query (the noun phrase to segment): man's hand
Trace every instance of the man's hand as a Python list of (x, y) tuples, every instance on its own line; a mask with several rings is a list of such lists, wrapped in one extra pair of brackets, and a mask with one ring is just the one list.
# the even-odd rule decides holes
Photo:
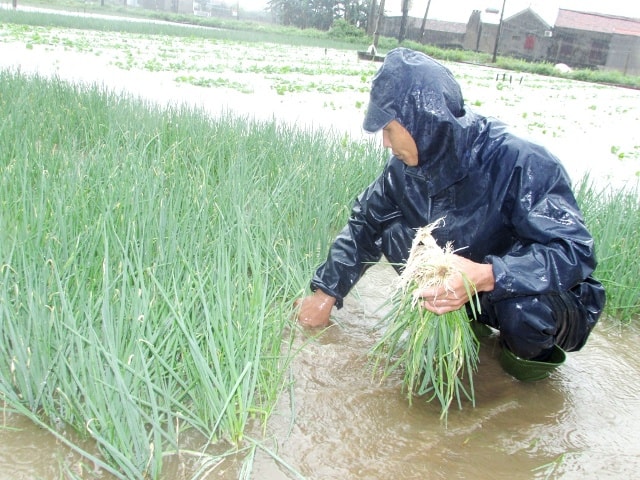
[[(436, 288), (426, 288), (418, 294), (423, 299), (422, 306), (428, 310), (439, 315), (460, 309), (463, 306), (470, 300), (468, 295), (467, 288), (471, 290), (469, 293), (484, 292), (493, 290), (495, 279), (493, 274), (492, 265), (477, 263), (455, 254), (455, 261), (454, 266), (460, 273), (451, 278), (446, 288), (444, 286)], [(470, 284), (466, 289), (463, 275)], [(472, 286), (476, 286), (474, 291)]]
[(336, 302), (335, 298), (318, 289), (311, 295), (295, 301), (294, 305), (299, 308), (298, 315), (298, 322), (303, 325), (309, 327), (327, 327), (330, 323), (330, 316), (332, 309)]

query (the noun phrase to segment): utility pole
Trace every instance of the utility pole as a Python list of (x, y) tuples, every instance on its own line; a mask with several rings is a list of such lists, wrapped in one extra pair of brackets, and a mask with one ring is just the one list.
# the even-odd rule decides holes
[(376, 49), (377, 47), (380, 33), (379, 32), (380, 24), (380, 20), (384, 13), (385, 4), (385, 0), (380, 0), (380, 3), (378, 13), (376, 17), (375, 23), (375, 27), (373, 39), (373, 44)]
[(503, 0), (503, 3), (500, 16), (495, 42), (494, 48), (493, 52), (492, 63), (496, 63), (496, 59), (497, 55), (499, 41), (501, 33), (502, 27), (503, 18), (506, 2), (506, 0)]
[(431, 0), (428, 0), (424, 16), (422, 21), (420, 33), (420, 43), (424, 43), (425, 32), (426, 28), (426, 24), (429, 11), (431, 2)]

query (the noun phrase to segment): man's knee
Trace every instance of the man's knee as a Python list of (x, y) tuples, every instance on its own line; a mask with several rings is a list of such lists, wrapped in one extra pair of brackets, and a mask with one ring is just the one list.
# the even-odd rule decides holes
[(557, 329), (554, 317), (554, 313), (546, 302), (542, 301), (537, 297), (520, 297), (512, 299), (504, 300), (493, 305), (493, 311), (497, 325), (501, 335), (501, 340), (508, 349), (520, 358), (529, 359), (536, 358), (553, 347)]
[(566, 292), (560, 295), (546, 295), (526, 296), (507, 299), (492, 303), (483, 298), (484, 321), (500, 331), (502, 343), (517, 356), (526, 359), (539, 358), (557, 345), (566, 351), (575, 351), (583, 346), (595, 323), (590, 317), (575, 295), (570, 292)]

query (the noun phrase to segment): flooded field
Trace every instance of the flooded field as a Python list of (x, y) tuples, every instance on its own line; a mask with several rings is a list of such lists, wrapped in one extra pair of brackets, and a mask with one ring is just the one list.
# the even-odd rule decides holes
[[(0, 68), (16, 69), (25, 73), (56, 77), (68, 81), (102, 86), (165, 105), (188, 105), (215, 115), (229, 112), (263, 121), (275, 120), (301, 128), (320, 128), (359, 138), (371, 138), (361, 129), (371, 78), (379, 66), (377, 62), (359, 61), (355, 51), (268, 44), (245, 44), (190, 38), (67, 30), (39, 27), (20, 29), (2, 23), (0, 27)], [(577, 181), (587, 172), (602, 185), (620, 185), (637, 180), (640, 169), (640, 91), (528, 74), (466, 64), (446, 63), (460, 83), (467, 107), (486, 115), (500, 118), (522, 133), (544, 144), (562, 160), (572, 178)]]
[[(304, 349), (294, 365), (295, 384), (293, 402), (284, 397), (280, 413), (273, 418), (272, 427), (280, 455), (309, 479), (374, 479), (403, 478), (445, 479), (456, 478), (498, 479), (564, 478), (631, 478), (640, 468), (640, 441), (635, 433), (640, 426), (640, 383), (637, 379), (640, 363), (635, 352), (640, 336), (636, 329), (621, 330), (614, 322), (601, 321), (583, 351), (569, 354), (566, 363), (547, 380), (537, 383), (520, 383), (504, 373), (498, 363), (497, 338), (482, 339), (479, 372), (475, 375), (476, 407), (464, 403), (462, 410), (451, 408), (447, 428), (439, 422), (439, 405), (415, 400), (411, 407), (401, 392), (399, 379), (379, 385), (367, 374), (366, 353), (373, 343), (371, 329), (377, 320), (380, 302), (394, 274), (392, 269), (380, 267), (371, 271), (337, 317), (337, 324)], [(265, 458), (257, 462), (255, 478), (285, 479), (294, 477)], [(292, 409), (295, 413), (295, 424), (291, 426), (290, 417)]]
[[(622, 327), (613, 319), (602, 319), (582, 351), (569, 354), (566, 363), (547, 380), (531, 384), (519, 383), (504, 373), (497, 362), (498, 349), (495, 337), (482, 340), (479, 369), (475, 377), (476, 405), (450, 410), (448, 427), (441, 425), (439, 405), (416, 400), (410, 407), (397, 378), (379, 384), (371, 376), (366, 354), (376, 340), (372, 328), (381, 316), (380, 308), (393, 283), (394, 272), (387, 265), (373, 267), (336, 314), (334, 325), (324, 332), (300, 332), (297, 340), (301, 350), (291, 368), (292, 389), (285, 391), (269, 424), (264, 444), (274, 455), (258, 450), (250, 477), (257, 480), (314, 479), (515, 479), (632, 479), (640, 469), (640, 360), (637, 354), (640, 332), (636, 326)], [(129, 35), (43, 29), (24, 33), (0, 24), (0, 67), (98, 85), (164, 104), (186, 104), (217, 115), (228, 111), (262, 120), (276, 119), (301, 128), (324, 128), (365, 139), (360, 127), (366, 105), (368, 81), (379, 65), (357, 61), (355, 52), (267, 45), (242, 45)], [(588, 172), (603, 185), (622, 186), (640, 172), (640, 92), (529, 75), (516, 75), (513, 81), (498, 79), (495, 69), (451, 63), (470, 107), (502, 119), (545, 144), (562, 159), (574, 180)], [(0, 427), (0, 480), (65, 478), (63, 464), (76, 473), (82, 471), (78, 456), (61, 442), (21, 417), (5, 413)], [(238, 479), (240, 466), (230, 461), (204, 478)], [(189, 478), (190, 472), (177, 463), (165, 480)], [(305, 66), (304, 71), (282, 71), (273, 67), (283, 64)]]
[[(547, 380), (536, 383), (520, 383), (503, 372), (498, 363), (497, 338), (482, 339), (479, 369), (475, 376), (476, 407), (466, 402), (461, 410), (452, 407), (446, 428), (440, 421), (440, 405), (415, 399), (411, 407), (401, 390), (400, 379), (390, 379), (382, 385), (373, 379), (366, 355), (376, 339), (372, 329), (382, 313), (381, 303), (394, 279), (393, 269), (383, 264), (372, 268), (335, 317), (335, 324), (315, 338), (309, 332), (298, 334), (298, 346), (303, 347), (291, 368), (292, 388), (284, 394), (269, 423), (264, 445), (280, 459), (258, 450), (250, 478), (258, 480), (327, 479), (357, 480), (474, 478), (479, 479), (630, 479), (640, 470), (640, 442), (637, 433), (640, 428), (640, 360), (636, 354), (640, 333), (636, 327), (621, 328), (614, 320), (601, 320), (583, 350), (569, 354), (566, 363)], [(4, 422), (10, 429), (0, 430), (0, 480), (57, 479), (63, 462), (79, 470), (79, 458), (46, 433), (14, 416)], [(230, 461), (202, 478), (231, 480), (238, 478), (240, 465)], [(180, 477), (181, 466), (177, 463), (165, 479), (190, 478), (188, 469)]]

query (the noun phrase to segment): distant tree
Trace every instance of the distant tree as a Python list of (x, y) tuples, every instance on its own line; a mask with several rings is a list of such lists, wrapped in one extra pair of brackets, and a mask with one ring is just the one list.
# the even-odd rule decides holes
[(308, 26), (314, 28), (327, 31), (331, 26), (335, 17), (335, 12), (337, 8), (336, 0), (310, 0), (308, 14)]
[(369, 15), (370, 9), (369, 4), (369, 0), (340, 0), (336, 3), (334, 19), (342, 18), (352, 25), (366, 30), (369, 23)]
[(367, 23), (366, 32), (370, 35), (374, 34), (375, 28), (376, 18), (378, 5), (377, 0), (371, 0), (368, 10), (367, 15)]
[(398, 35), (398, 42), (400, 43), (405, 40), (406, 35), (408, 19), (408, 15), (409, 13), (411, 0), (402, 0), (401, 5), (402, 16), (401, 18), (400, 29)]
[(330, 29), (335, 20), (342, 19), (352, 25), (365, 28), (367, 24), (368, 8), (368, 0), (270, 0), (267, 7), (277, 23), (300, 28), (314, 28), (325, 31)]
[(305, 0), (270, 0), (268, 4), (268, 8), (272, 13), (277, 22), (286, 26), (295, 26), (299, 28), (307, 28), (305, 12), (308, 10)]

